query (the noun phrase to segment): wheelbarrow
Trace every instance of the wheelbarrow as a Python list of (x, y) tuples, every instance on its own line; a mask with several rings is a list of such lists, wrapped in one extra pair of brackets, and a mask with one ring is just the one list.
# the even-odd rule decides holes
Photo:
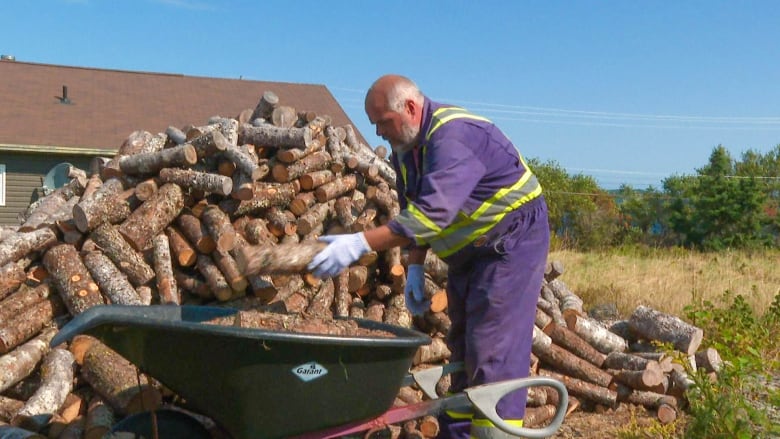
[[(238, 313), (237, 309), (220, 307), (155, 305), (145, 306), (100, 305), (78, 314), (60, 330), (51, 343), (53, 347), (83, 333), (94, 336), (181, 397), (184, 408), (210, 417), (235, 439), (304, 437), (309, 438), (339, 437), (456, 408), (475, 407), (504, 431), (520, 437), (539, 438), (551, 436), (562, 423), (567, 403), (567, 391), (559, 381), (544, 377), (510, 380), (470, 388), (452, 396), (438, 398), (434, 389), (437, 380), (457, 366), (449, 365), (412, 374), (407, 373), (418, 347), (430, 343), (428, 336), (415, 330), (354, 318), (361, 328), (389, 331), (394, 337), (366, 337), (307, 334), (207, 324), (202, 322)], [(512, 427), (495, 413), (495, 404), (510, 391), (532, 386), (552, 386), (559, 394), (557, 413), (548, 427), (537, 429)], [(431, 399), (408, 406), (391, 408), (400, 386), (417, 383)]]

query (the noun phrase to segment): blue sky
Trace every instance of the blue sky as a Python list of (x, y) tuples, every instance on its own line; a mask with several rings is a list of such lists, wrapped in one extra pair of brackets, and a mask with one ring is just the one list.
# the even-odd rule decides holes
[(664, 177), (689, 174), (705, 164), (714, 147), (724, 145), (737, 160), (747, 149), (765, 153), (780, 143), (780, 1), (636, 1), (632, 0), (400, 1), (118, 0), (3, 0), (1, 12), (0, 54), (14, 55), (18, 61), (216, 77), (323, 84), (327, 86), (372, 146), (381, 145), (363, 111), (363, 95), (375, 78), (388, 72), (410, 76), (431, 99), (461, 105), (490, 118), (510, 137), (525, 156), (556, 162), (573, 174), (593, 175), (604, 188), (614, 188), (623, 183), (639, 188), (659, 184)]

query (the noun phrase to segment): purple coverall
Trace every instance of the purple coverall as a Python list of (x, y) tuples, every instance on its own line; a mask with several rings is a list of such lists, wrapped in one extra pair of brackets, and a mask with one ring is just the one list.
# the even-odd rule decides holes
[[(474, 385), (528, 376), (535, 310), (542, 283), (549, 245), (549, 229), (546, 204), (539, 188), (534, 196), (515, 205), (491, 228), (455, 252), (441, 257), (449, 266), (447, 287), (448, 313), (452, 323), (447, 339), (452, 361), (464, 361), (466, 372), (452, 375), (452, 393)], [(513, 187), (523, 175), (530, 173), (511, 141), (491, 122), (477, 119), (456, 118), (439, 126), (428, 139), (399, 158), (395, 153), (392, 158), (398, 175), (397, 184), (402, 212), (388, 224), (392, 231), (420, 243), (419, 223), (411, 219), (410, 207), (442, 229), (469, 215), (503, 188)], [(440, 417), (441, 437), (468, 438), (472, 434), (483, 435), (480, 428), (471, 429), (471, 418), (453, 418), (445, 414)], [(526, 392), (522, 389), (503, 399), (496, 409), (504, 420), (521, 420), (525, 412)], [(437, 109), (447, 107), (425, 98), (421, 135), (424, 139), (434, 123), (440, 122), (432, 116)], [(485, 437), (501, 437), (501, 432), (494, 428)], [(475, 427), (480, 423), (475, 416)]]

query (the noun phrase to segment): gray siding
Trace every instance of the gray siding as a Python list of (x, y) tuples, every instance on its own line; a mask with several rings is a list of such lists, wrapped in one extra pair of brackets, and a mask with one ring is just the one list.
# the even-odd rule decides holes
[(16, 226), (20, 224), (18, 220), (18, 214), (22, 212), (35, 200), (42, 195), (42, 182), (47, 172), (54, 166), (63, 162), (67, 162), (88, 172), (91, 157), (87, 156), (31, 154), (0, 152), (0, 164), (6, 165), (6, 181), (5, 206), (0, 206), (0, 225)]

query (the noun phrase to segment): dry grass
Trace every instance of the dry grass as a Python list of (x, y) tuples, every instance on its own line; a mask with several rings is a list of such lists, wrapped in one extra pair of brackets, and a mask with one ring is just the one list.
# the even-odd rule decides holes
[(653, 250), (639, 254), (617, 253), (581, 253), (565, 250), (550, 253), (550, 259), (563, 262), (565, 270), (560, 279), (575, 293), (583, 299), (587, 308), (603, 304), (615, 304), (622, 315), (627, 317), (639, 305), (645, 305), (664, 312), (680, 316), (684, 315), (683, 307), (690, 304), (708, 300), (716, 303), (725, 291), (743, 295), (758, 315), (762, 315), (768, 308), (776, 294), (780, 293), (780, 251), (770, 251), (762, 253), (726, 252), (708, 254), (678, 250)]

